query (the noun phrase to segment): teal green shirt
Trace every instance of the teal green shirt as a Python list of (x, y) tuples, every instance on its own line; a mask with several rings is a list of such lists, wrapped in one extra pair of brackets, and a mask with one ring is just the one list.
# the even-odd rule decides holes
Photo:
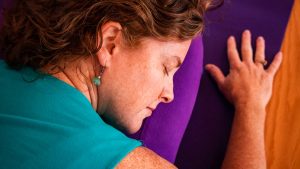
[(0, 169), (7, 169), (92, 169), (113, 168), (130, 152), (136, 147), (141, 146), (141, 142), (127, 137), (121, 132), (104, 122), (95, 111), (89, 102), (82, 93), (65, 83), (49, 75), (45, 75), (36, 72), (29, 68), (25, 68), (19, 71), (13, 70), (8, 67), (5, 62), (0, 61)]

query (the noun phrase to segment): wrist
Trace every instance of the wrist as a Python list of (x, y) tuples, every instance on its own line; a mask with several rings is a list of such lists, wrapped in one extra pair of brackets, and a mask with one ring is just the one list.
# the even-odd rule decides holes
[(266, 107), (266, 106), (263, 102), (258, 100), (259, 99), (247, 99), (249, 100), (236, 102), (234, 104), (235, 109), (238, 110), (244, 111), (245, 110), (261, 111), (265, 111)]
[(263, 126), (264, 126), (266, 114), (266, 106), (263, 105), (256, 102), (248, 102), (246, 103), (240, 104), (236, 104), (235, 107), (235, 118), (236, 118), (242, 121), (246, 121), (247, 123), (256, 124), (263, 124)]

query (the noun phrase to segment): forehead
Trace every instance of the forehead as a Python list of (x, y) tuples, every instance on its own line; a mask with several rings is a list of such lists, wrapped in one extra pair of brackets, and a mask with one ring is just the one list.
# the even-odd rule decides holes
[(141, 48), (148, 51), (152, 53), (159, 53), (163, 55), (176, 55), (182, 58), (183, 57), (184, 57), (191, 43), (191, 40), (179, 41), (172, 40), (166, 41), (159, 40), (151, 38), (146, 38), (141, 41)]
[(170, 47), (177, 46), (175, 47), (181, 46), (182, 46), (182, 47), (187, 45), (188, 46), (190, 45), (191, 41), (192, 40), (183, 40), (185, 41), (177, 40), (163, 40), (152, 38), (150, 38), (146, 37), (148, 38), (144, 38), (141, 40), (141, 44), (144, 45), (151, 45), (155, 46), (153, 45), (164, 47)]

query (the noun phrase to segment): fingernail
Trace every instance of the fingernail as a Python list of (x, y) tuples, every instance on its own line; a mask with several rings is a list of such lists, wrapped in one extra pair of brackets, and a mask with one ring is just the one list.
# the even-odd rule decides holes
[(258, 39), (259, 41), (263, 41), (265, 39), (261, 36), (259, 36)]
[(205, 68), (207, 70), (208, 70), (213, 66), (209, 65), (206, 65)]
[(247, 28), (244, 32), (244, 33), (249, 34), (250, 34), (250, 30), (248, 29)]

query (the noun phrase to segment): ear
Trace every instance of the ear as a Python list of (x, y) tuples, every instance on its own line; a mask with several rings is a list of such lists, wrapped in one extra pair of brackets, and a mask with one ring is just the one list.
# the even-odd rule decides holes
[[(111, 59), (115, 53), (115, 49), (119, 44), (120, 46), (121, 41), (122, 31), (121, 33), (122, 28), (120, 24), (118, 22), (114, 22), (110, 21), (102, 25), (98, 37), (98, 44), (100, 44), (102, 40), (102, 44), (101, 48), (97, 54), (98, 60), (101, 65), (107, 67), (109, 67), (111, 62), (110, 63)], [(102, 35), (102, 39), (101, 38), (100, 32)]]

